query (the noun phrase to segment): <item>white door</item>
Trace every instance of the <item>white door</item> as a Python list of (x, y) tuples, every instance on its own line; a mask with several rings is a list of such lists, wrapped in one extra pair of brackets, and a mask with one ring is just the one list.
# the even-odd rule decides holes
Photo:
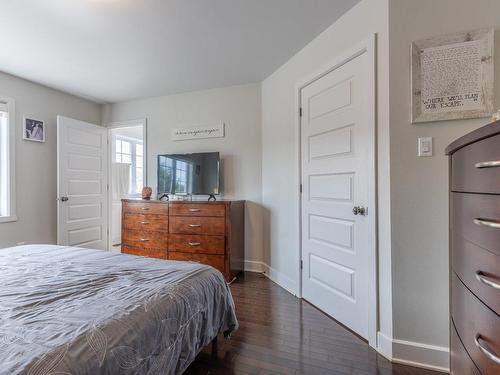
[(76, 246), (106, 250), (107, 246), (107, 156), (107, 129), (103, 127), (77, 120), (57, 116), (57, 133), (58, 191), (58, 244)]
[(364, 338), (369, 339), (370, 290), (375, 263), (375, 248), (374, 233), (375, 228), (374, 201), (375, 181), (374, 140), (375, 132), (373, 99), (374, 87), (372, 80), (373, 64), (369, 54), (364, 52), (301, 89), (301, 159), (303, 192), (302, 197), (302, 293), (304, 298)]

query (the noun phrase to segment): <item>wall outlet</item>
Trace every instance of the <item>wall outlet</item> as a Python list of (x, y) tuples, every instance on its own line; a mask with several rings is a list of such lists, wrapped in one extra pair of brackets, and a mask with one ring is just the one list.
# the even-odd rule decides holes
[(426, 157), (433, 156), (433, 138), (431, 137), (420, 137), (422, 138), (418, 138), (418, 156), (421, 157)]

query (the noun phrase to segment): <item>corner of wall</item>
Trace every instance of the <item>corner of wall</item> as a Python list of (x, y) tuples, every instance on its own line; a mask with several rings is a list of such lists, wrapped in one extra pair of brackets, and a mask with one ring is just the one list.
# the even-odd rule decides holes
[(101, 125), (103, 126), (107, 126), (108, 122), (109, 123), (111, 115), (110, 114), (111, 109), (111, 105), (107, 103), (100, 105), (100, 117)]
[(268, 278), (276, 284), (284, 289), (288, 292), (297, 297), (299, 297), (299, 285), (292, 279), (286, 275), (274, 268), (270, 266), (264, 262), (256, 261), (250, 261), (246, 260), (244, 266), (244, 270), (248, 272), (253, 272), (262, 274)]

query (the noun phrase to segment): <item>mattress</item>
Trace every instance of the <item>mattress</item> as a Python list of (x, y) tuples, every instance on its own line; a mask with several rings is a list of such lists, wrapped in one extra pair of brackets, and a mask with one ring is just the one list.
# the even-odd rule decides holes
[(211, 267), (195, 263), (161, 260), (80, 248), (49, 245), (32, 245), (0, 249), (0, 374), (22, 374), (37, 375), (60, 374), (84, 375), (111, 374), (181, 374), (194, 359), (201, 349), (220, 333), (228, 335), (238, 327), (233, 300), (229, 289), (220, 272)]

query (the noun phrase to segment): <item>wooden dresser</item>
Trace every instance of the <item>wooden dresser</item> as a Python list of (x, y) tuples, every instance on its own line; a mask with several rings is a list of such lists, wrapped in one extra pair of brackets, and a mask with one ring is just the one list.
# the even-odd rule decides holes
[(170, 202), (138, 200), (122, 200), (122, 253), (166, 259), (198, 262), (212, 266), (223, 273), (227, 281), (231, 281), (244, 267), (244, 201), (218, 201), (214, 202), (200, 201), (176, 201)]
[(445, 152), (450, 156), (450, 313), (450, 330), (451, 374), (457, 375), (484, 374), (500, 374), (500, 178), (500, 121), (474, 131), (452, 143)]

